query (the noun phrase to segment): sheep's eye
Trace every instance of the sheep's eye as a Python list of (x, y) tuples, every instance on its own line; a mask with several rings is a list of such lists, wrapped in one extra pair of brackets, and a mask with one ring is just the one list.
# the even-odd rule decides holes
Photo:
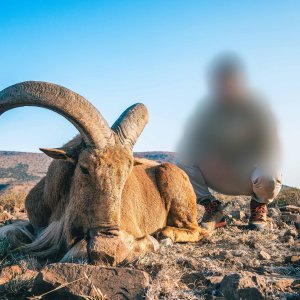
[(80, 168), (81, 172), (85, 175), (88, 175), (89, 173), (88, 169), (82, 166), (80, 166)]

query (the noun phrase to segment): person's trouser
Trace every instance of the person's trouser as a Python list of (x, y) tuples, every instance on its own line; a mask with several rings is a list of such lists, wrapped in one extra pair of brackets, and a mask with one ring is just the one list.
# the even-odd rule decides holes
[[(241, 187), (240, 191), (240, 195), (252, 196), (253, 199), (260, 203), (271, 203), (280, 191), (282, 184), (281, 174), (279, 172), (269, 175), (264, 174), (257, 168), (255, 168), (251, 175), (247, 180), (251, 180), (251, 189), (245, 189)], [(200, 203), (204, 200), (213, 200), (215, 199), (209, 190), (209, 186), (206, 182), (205, 178), (198, 166), (185, 164), (179, 164), (179, 167), (185, 171), (189, 177), (197, 197), (197, 201)], [(222, 190), (219, 188), (218, 192), (222, 193)], [(239, 191), (239, 186), (235, 188)]]

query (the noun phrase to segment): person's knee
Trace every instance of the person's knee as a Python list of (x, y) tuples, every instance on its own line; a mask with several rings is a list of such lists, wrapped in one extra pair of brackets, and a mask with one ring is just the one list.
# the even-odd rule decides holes
[(254, 192), (256, 196), (256, 200), (261, 203), (270, 203), (276, 198), (279, 193), (281, 189), (282, 184), (281, 182), (281, 178), (258, 178), (253, 184), (253, 192)]

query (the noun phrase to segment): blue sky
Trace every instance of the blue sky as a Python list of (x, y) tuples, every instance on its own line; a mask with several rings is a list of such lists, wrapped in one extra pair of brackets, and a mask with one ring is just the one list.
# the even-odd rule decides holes
[[(231, 50), (242, 56), (248, 66), (251, 86), (262, 93), (269, 99), (279, 122), (284, 149), (283, 171), (286, 184), (299, 186), (300, 157), (299, 153), (300, 141), (300, 83), (300, 1), (169, 1), (165, 0), (155, 1), (81, 1), (51, 0), (22, 1), (0, 0), (0, 89), (21, 81), (36, 80), (58, 83), (78, 92), (92, 102), (112, 124), (121, 112), (134, 102), (144, 102), (150, 111), (150, 122), (135, 147), (135, 151), (158, 150), (175, 150), (185, 122), (198, 101), (206, 94), (205, 70), (207, 65), (215, 55), (223, 51)], [(52, 112), (36, 108), (19, 108), (6, 113), (0, 118), (0, 150), (37, 151), (39, 147), (58, 147), (76, 134), (76, 130), (64, 119)]]

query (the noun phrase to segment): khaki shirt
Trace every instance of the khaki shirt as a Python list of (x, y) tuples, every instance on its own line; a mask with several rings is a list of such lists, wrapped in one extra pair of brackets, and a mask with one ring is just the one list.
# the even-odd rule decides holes
[(231, 182), (245, 181), (245, 177), (250, 178), (250, 175), (254, 168), (258, 166), (263, 169), (272, 170), (279, 167), (280, 147), (275, 119), (266, 103), (251, 95), (247, 95), (242, 99), (230, 103), (211, 98), (206, 99), (198, 107), (188, 122), (185, 132), (179, 146), (178, 153), (181, 160), (195, 165), (199, 167), (207, 181), (215, 181), (210, 185), (215, 186), (220, 181), (227, 180)]

